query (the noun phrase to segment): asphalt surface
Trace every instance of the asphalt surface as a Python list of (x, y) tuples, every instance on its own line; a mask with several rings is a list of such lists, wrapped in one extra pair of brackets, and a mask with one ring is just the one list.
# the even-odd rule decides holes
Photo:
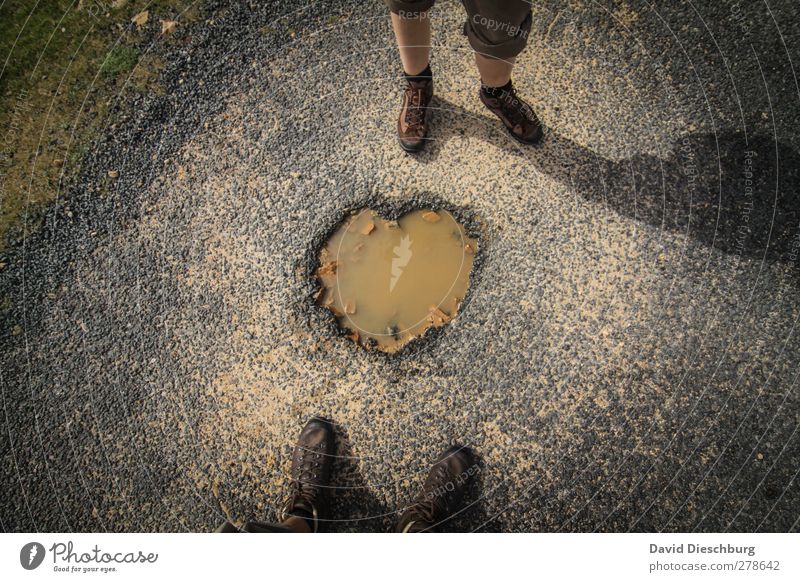
[[(39, 233), (8, 253), (0, 281), (3, 298), (0, 526), (5, 530), (207, 531), (223, 520), (274, 519), (285, 497), (292, 444), (306, 418), (319, 413), (336, 421), (339, 438), (332, 531), (386, 531), (417, 490), (437, 453), (452, 443), (469, 444), (480, 457), (480, 475), (466, 508), (446, 529), (496, 531), (797, 531), (800, 514), (799, 302), (800, 273), (800, 92), (792, 63), (800, 54), (797, 3), (577, 3), (535, 2), (531, 37), (512, 78), (548, 126), (543, 145), (527, 149), (510, 139), (477, 99), (478, 83), (457, 2), (440, 2), (434, 20), (436, 102), (429, 146), (416, 158), (401, 151), (394, 137), (401, 73), (387, 16), (381, 2), (212, 4), (206, 19), (178, 30), (178, 42), (151, 44), (157, 22), (143, 32), (143, 45), (164, 59), (163, 95), (122, 94), (115, 106), (115, 122), (93, 146)], [(421, 205), (447, 208), (462, 220), (481, 248), (467, 300), (455, 321), (393, 356), (367, 352), (338, 333), (329, 313), (314, 306), (312, 273), (319, 246), (348, 210), (370, 205), (390, 217)]]

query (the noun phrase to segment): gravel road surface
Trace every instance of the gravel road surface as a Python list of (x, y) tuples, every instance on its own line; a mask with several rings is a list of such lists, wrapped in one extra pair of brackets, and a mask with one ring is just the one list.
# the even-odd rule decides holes
[[(383, 3), (345, 2), (212, 2), (202, 20), (177, 29), (173, 43), (158, 42), (157, 19), (143, 29), (145, 47), (162, 58), (164, 94), (122, 93), (114, 105), (115, 116), (47, 215), (45, 228), (8, 253), (0, 277), (2, 303), (1, 527), (7, 531), (207, 531), (223, 520), (274, 519), (286, 495), (293, 442), (306, 419), (317, 412), (336, 421), (339, 436), (332, 531), (386, 531), (413, 496), (438, 452), (454, 442), (472, 446), (481, 464), (467, 507), (446, 529), (492, 531), (797, 531), (800, 514), (800, 338), (800, 91), (793, 61), (800, 57), (800, 8), (796, 2), (533, 2), (533, 31), (512, 78), (546, 124), (545, 142), (529, 149), (511, 140), (477, 98), (478, 82), (458, 2), (441, 1), (434, 10), (435, 106), (429, 147), (419, 156), (406, 155), (395, 142), (401, 68)], [(420, 206), (450, 209), (479, 241), (480, 252), (467, 300), (455, 320), (394, 356), (365, 351), (341, 335), (328, 312), (314, 306), (312, 274), (320, 245), (347, 212), (367, 205), (392, 218)]]

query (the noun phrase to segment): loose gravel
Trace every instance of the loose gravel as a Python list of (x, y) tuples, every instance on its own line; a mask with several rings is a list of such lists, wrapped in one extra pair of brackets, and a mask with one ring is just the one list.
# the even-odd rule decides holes
[[(286, 494), (293, 442), (307, 417), (319, 413), (337, 422), (340, 455), (335, 468), (336, 497), (330, 530), (389, 531), (439, 451), (456, 442), (471, 445), (480, 459), (480, 475), (467, 507), (447, 529), (505, 531), (787, 531), (798, 528), (800, 481), (798, 296), (800, 93), (791, 60), (799, 56), (798, 4), (787, 1), (741, 7), (735, 18), (726, 1), (650, 7), (621, 3), (536, 2), (529, 44), (513, 77), (548, 127), (543, 145), (528, 149), (514, 142), (477, 99), (478, 82), (457, 2), (439, 2), (434, 19), (435, 106), (429, 148), (410, 157), (395, 142), (401, 71), (384, 6), (350, 2), (246, 2), (209, 5), (207, 19), (176, 31), (177, 42), (151, 46), (164, 62), (164, 96), (125, 92), (115, 105), (115, 122), (92, 147), (41, 231), (10, 252), (0, 278), (3, 297), (1, 527), (7, 531), (208, 531), (222, 520), (275, 519)], [(320, 246), (347, 210), (364, 207), (384, 212), (433, 206), (451, 211), (482, 244), (467, 298), (457, 318), (394, 356), (366, 351), (346, 339), (314, 299), (313, 271)]]

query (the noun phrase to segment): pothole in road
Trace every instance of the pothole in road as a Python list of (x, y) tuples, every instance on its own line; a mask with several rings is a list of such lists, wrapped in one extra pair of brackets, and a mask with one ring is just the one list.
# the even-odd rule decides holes
[(431, 328), (445, 325), (455, 317), (467, 291), (477, 249), (477, 241), (468, 237), (463, 226), (447, 211), (426, 209), (412, 211), (395, 220), (386, 220), (367, 207), (349, 216), (331, 236), (321, 250), (316, 276), (321, 286), (316, 296), (317, 303), (330, 310), (354, 342), (386, 352), (396, 351)]

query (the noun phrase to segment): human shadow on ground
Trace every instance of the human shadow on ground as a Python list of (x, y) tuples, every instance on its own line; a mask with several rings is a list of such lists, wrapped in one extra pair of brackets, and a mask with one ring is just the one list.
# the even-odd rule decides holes
[(334, 463), (332, 482), (332, 498), (331, 517), (327, 529), (333, 532), (367, 532), (376, 533), (392, 531), (397, 516), (394, 511), (385, 504), (375, 492), (375, 487), (370, 485), (364, 478), (359, 467), (359, 457), (354, 454), (347, 429), (344, 425), (336, 424), (336, 445), (337, 457)]
[[(359, 468), (359, 459), (353, 452), (346, 428), (338, 424), (336, 428), (337, 446), (337, 458), (334, 465), (332, 485), (333, 501), (330, 521), (326, 524), (328, 530), (334, 532), (368, 532), (372, 533), (393, 532), (406, 505), (413, 502), (413, 496), (395, 508), (390, 507), (377, 494), (379, 485), (367, 483)], [(468, 485), (464, 504), (451, 519), (446, 520), (437, 527), (437, 531), (448, 532), (468, 532), (478, 528), (484, 532), (493, 532), (502, 531), (502, 524), (487, 512), (483, 495), (483, 461), (476, 453), (475, 463), (480, 469)], [(419, 488), (423, 487), (424, 476), (418, 483)]]
[(417, 159), (422, 163), (435, 163), (449, 140), (456, 138), (476, 138), (495, 145), (529, 163), (538, 171), (570, 187), (588, 201), (604, 205), (618, 214), (669, 232), (683, 234), (725, 253), (751, 259), (795, 264), (800, 247), (800, 154), (790, 145), (771, 136), (724, 130), (717, 133), (697, 133), (677, 136), (662, 156), (634, 152), (618, 160), (604, 158), (588, 148), (552, 131), (546, 131), (543, 142), (536, 146), (523, 146), (511, 139), (498, 120), (488, 114), (477, 115), (443, 99), (436, 98), (433, 103), (430, 140)]
[(498, 488), (488, 490), (485, 486), (486, 466), (482, 455), (472, 447), (475, 463), (479, 470), (468, 483), (463, 504), (454, 517), (441, 525), (440, 530), (446, 532), (471, 532), (478, 531), (484, 533), (496, 533), (504, 531), (504, 524), (502, 520), (502, 512), (490, 512), (487, 503), (489, 497), (499, 496), (504, 499), (509, 498), (505, 483), (501, 484), (502, 491)]

